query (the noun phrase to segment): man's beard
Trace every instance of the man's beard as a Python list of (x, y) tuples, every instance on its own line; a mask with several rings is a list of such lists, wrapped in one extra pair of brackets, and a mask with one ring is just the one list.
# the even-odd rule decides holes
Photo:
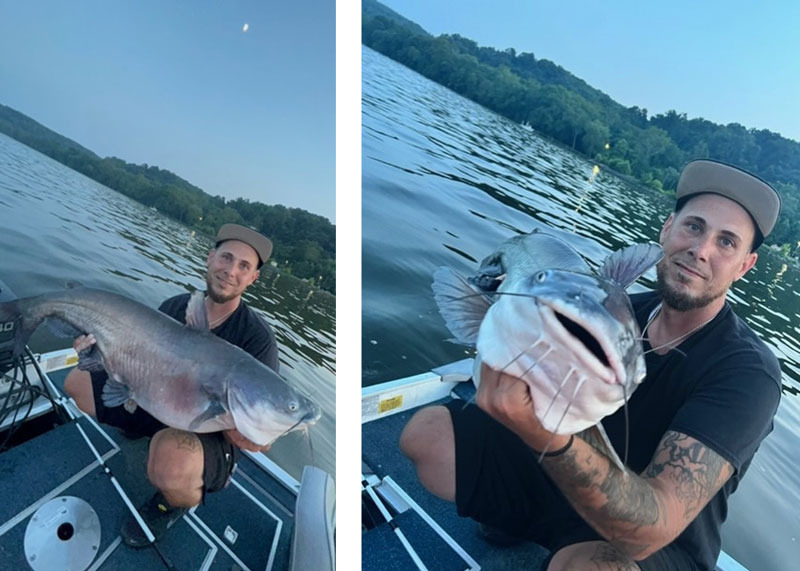
[(207, 286), (206, 291), (209, 298), (214, 302), (218, 304), (223, 304), (237, 297), (236, 294), (223, 295), (215, 290), (212, 284), (211, 276), (208, 273), (206, 276), (206, 282)]
[(677, 291), (668, 284), (664, 276), (664, 272), (662, 269), (664, 262), (657, 264), (657, 290), (662, 298), (662, 302), (672, 309), (683, 312), (705, 307), (725, 294), (727, 290), (723, 289), (718, 292), (709, 292), (700, 296), (693, 296), (687, 293)]

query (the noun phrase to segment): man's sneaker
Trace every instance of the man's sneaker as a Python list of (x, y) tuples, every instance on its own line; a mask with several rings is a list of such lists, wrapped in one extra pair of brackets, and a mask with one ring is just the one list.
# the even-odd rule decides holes
[[(156, 492), (148, 501), (139, 508), (139, 513), (157, 540), (179, 519), (187, 512), (189, 508), (178, 508), (170, 506), (160, 492)], [(132, 547), (137, 548), (148, 546), (150, 542), (133, 515), (130, 514), (123, 524), (121, 530), (121, 535), (126, 544)]]

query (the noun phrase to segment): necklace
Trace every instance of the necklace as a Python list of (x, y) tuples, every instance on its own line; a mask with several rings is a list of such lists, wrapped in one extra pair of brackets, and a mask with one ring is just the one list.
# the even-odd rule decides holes
[[(687, 332), (663, 344), (656, 347), (651, 347), (650, 351), (655, 352), (665, 347), (676, 345), (692, 334), (708, 324), (718, 314), (715, 314), (705, 321), (696, 326)], [(663, 304), (659, 303), (650, 314), (647, 322), (642, 332), (642, 338), (643, 340), (649, 327), (661, 310)]]
[[(210, 330), (221, 324), (223, 322), (239, 307), (237, 306), (231, 310), (220, 317), (209, 323), (209, 330)], [(206, 311), (208, 311), (208, 307), (206, 305)]]

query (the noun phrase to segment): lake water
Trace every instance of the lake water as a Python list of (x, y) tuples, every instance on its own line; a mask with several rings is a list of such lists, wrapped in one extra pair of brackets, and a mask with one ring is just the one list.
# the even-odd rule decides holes
[[(155, 308), (165, 299), (189, 290), (205, 288), (205, 261), (213, 240), (195, 235), (190, 229), (86, 177), (0, 133), (0, 277), (20, 298), (62, 289), (69, 280), (119, 293)], [(310, 430), (311, 444), (301, 433), (292, 433), (278, 440), (267, 455), (299, 479), (304, 464), (314, 464), (335, 476), (335, 297), (311, 288), (308, 284), (265, 267), (259, 280), (248, 289), (243, 298), (264, 317), (273, 328), (279, 347), (282, 376), (311, 396), (323, 409), (323, 418)], [(42, 326), (28, 343), (36, 353), (71, 346), (71, 341), (53, 337)]]
[[(430, 286), (434, 269), (445, 264), (467, 275), (502, 239), (537, 228), (553, 228), (592, 262), (599, 263), (612, 250), (634, 242), (657, 240), (658, 232), (674, 203), (656, 192), (635, 187), (605, 171), (593, 174), (593, 164), (466, 99), (365, 47), (362, 51), (363, 277), (363, 381), (366, 385), (421, 372), (471, 353), (447, 340), (452, 337), (435, 307)], [(788, 569), (800, 559), (800, 474), (796, 468), (800, 439), (797, 434), (800, 423), (800, 273), (763, 247), (756, 268), (734, 286), (729, 298), (735, 309), (768, 344), (780, 360), (783, 371), (783, 397), (772, 434), (763, 443), (737, 493), (731, 498), (729, 517), (723, 528), (723, 549), (752, 570)], [(653, 286), (654, 272), (632, 289)]]

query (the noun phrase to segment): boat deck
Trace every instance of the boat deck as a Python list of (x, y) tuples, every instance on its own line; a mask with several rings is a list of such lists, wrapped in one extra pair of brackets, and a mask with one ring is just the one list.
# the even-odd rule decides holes
[[(509, 547), (497, 547), (485, 541), (478, 533), (477, 523), (470, 519), (458, 517), (453, 503), (439, 499), (422, 487), (410, 462), (398, 449), (399, 436), (408, 420), (418, 408), (416, 408), (362, 424), (362, 457), (365, 464), (380, 478), (388, 476), (404, 490), (480, 567), (484, 569), (536, 569), (548, 557), (548, 551), (535, 543), (525, 543)], [(448, 548), (444, 542), (412, 509), (397, 516), (391, 524), (383, 523), (362, 535), (362, 567), (363, 571), (392, 570), (415, 570), (419, 568), (392, 530), (396, 526), (401, 528), (424, 565), (430, 569), (444, 570), (469, 569), (468, 562)], [(471, 383), (463, 383), (456, 390), (466, 398), (471, 398)], [(442, 404), (446, 399), (429, 404)]]
[[(114, 428), (95, 424), (84, 416), (39, 435), (0, 454), (0, 569), (35, 569), (78, 568), (138, 571), (171, 568), (180, 570), (289, 569), (296, 492), (270, 476), (248, 455), (242, 456), (231, 484), (224, 490), (207, 496), (205, 503), (193, 509), (175, 524), (158, 543), (164, 562), (154, 548), (132, 549), (121, 541), (119, 528), (130, 511), (80, 433), (84, 431), (135, 506), (141, 505), (155, 490), (146, 479), (147, 439), (129, 440)], [(99, 522), (99, 538), (95, 535), (89, 518), (73, 508), (81, 503), (70, 498), (79, 498), (91, 507)], [(48, 375), (61, 391), (67, 370)], [(88, 565), (68, 565), (67, 561), (79, 561), (89, 557)], [(27, 529), (43, 525), (37, 536)], [(66, 530), (70, 537), (58, 539), (57, 534)]]
[[(436, 371), (362, 388), (362, 570), (367, 571), (399, 571), (427, 569), (445, 570), (508, 569), (539, 569), (548, 557), (548, 550), (532, 542), (502, 548), (489, 543), (478, 533), (478, 524), (471, 519), (458, 517), (454, 504), (435, 497), (420, 485), (412, 464), (399, 449), (399, 438), (403, 428), (414, 413), (424, 406), (446, 403), (456, 397), (467, 403), (474, 398), (475, 390), (472, 382), (462, 382), (470, 377), (472, 369), (471, 359), (440, 367)], [(717, 562), (716, 571), (747, 571), (723, 551)]]

